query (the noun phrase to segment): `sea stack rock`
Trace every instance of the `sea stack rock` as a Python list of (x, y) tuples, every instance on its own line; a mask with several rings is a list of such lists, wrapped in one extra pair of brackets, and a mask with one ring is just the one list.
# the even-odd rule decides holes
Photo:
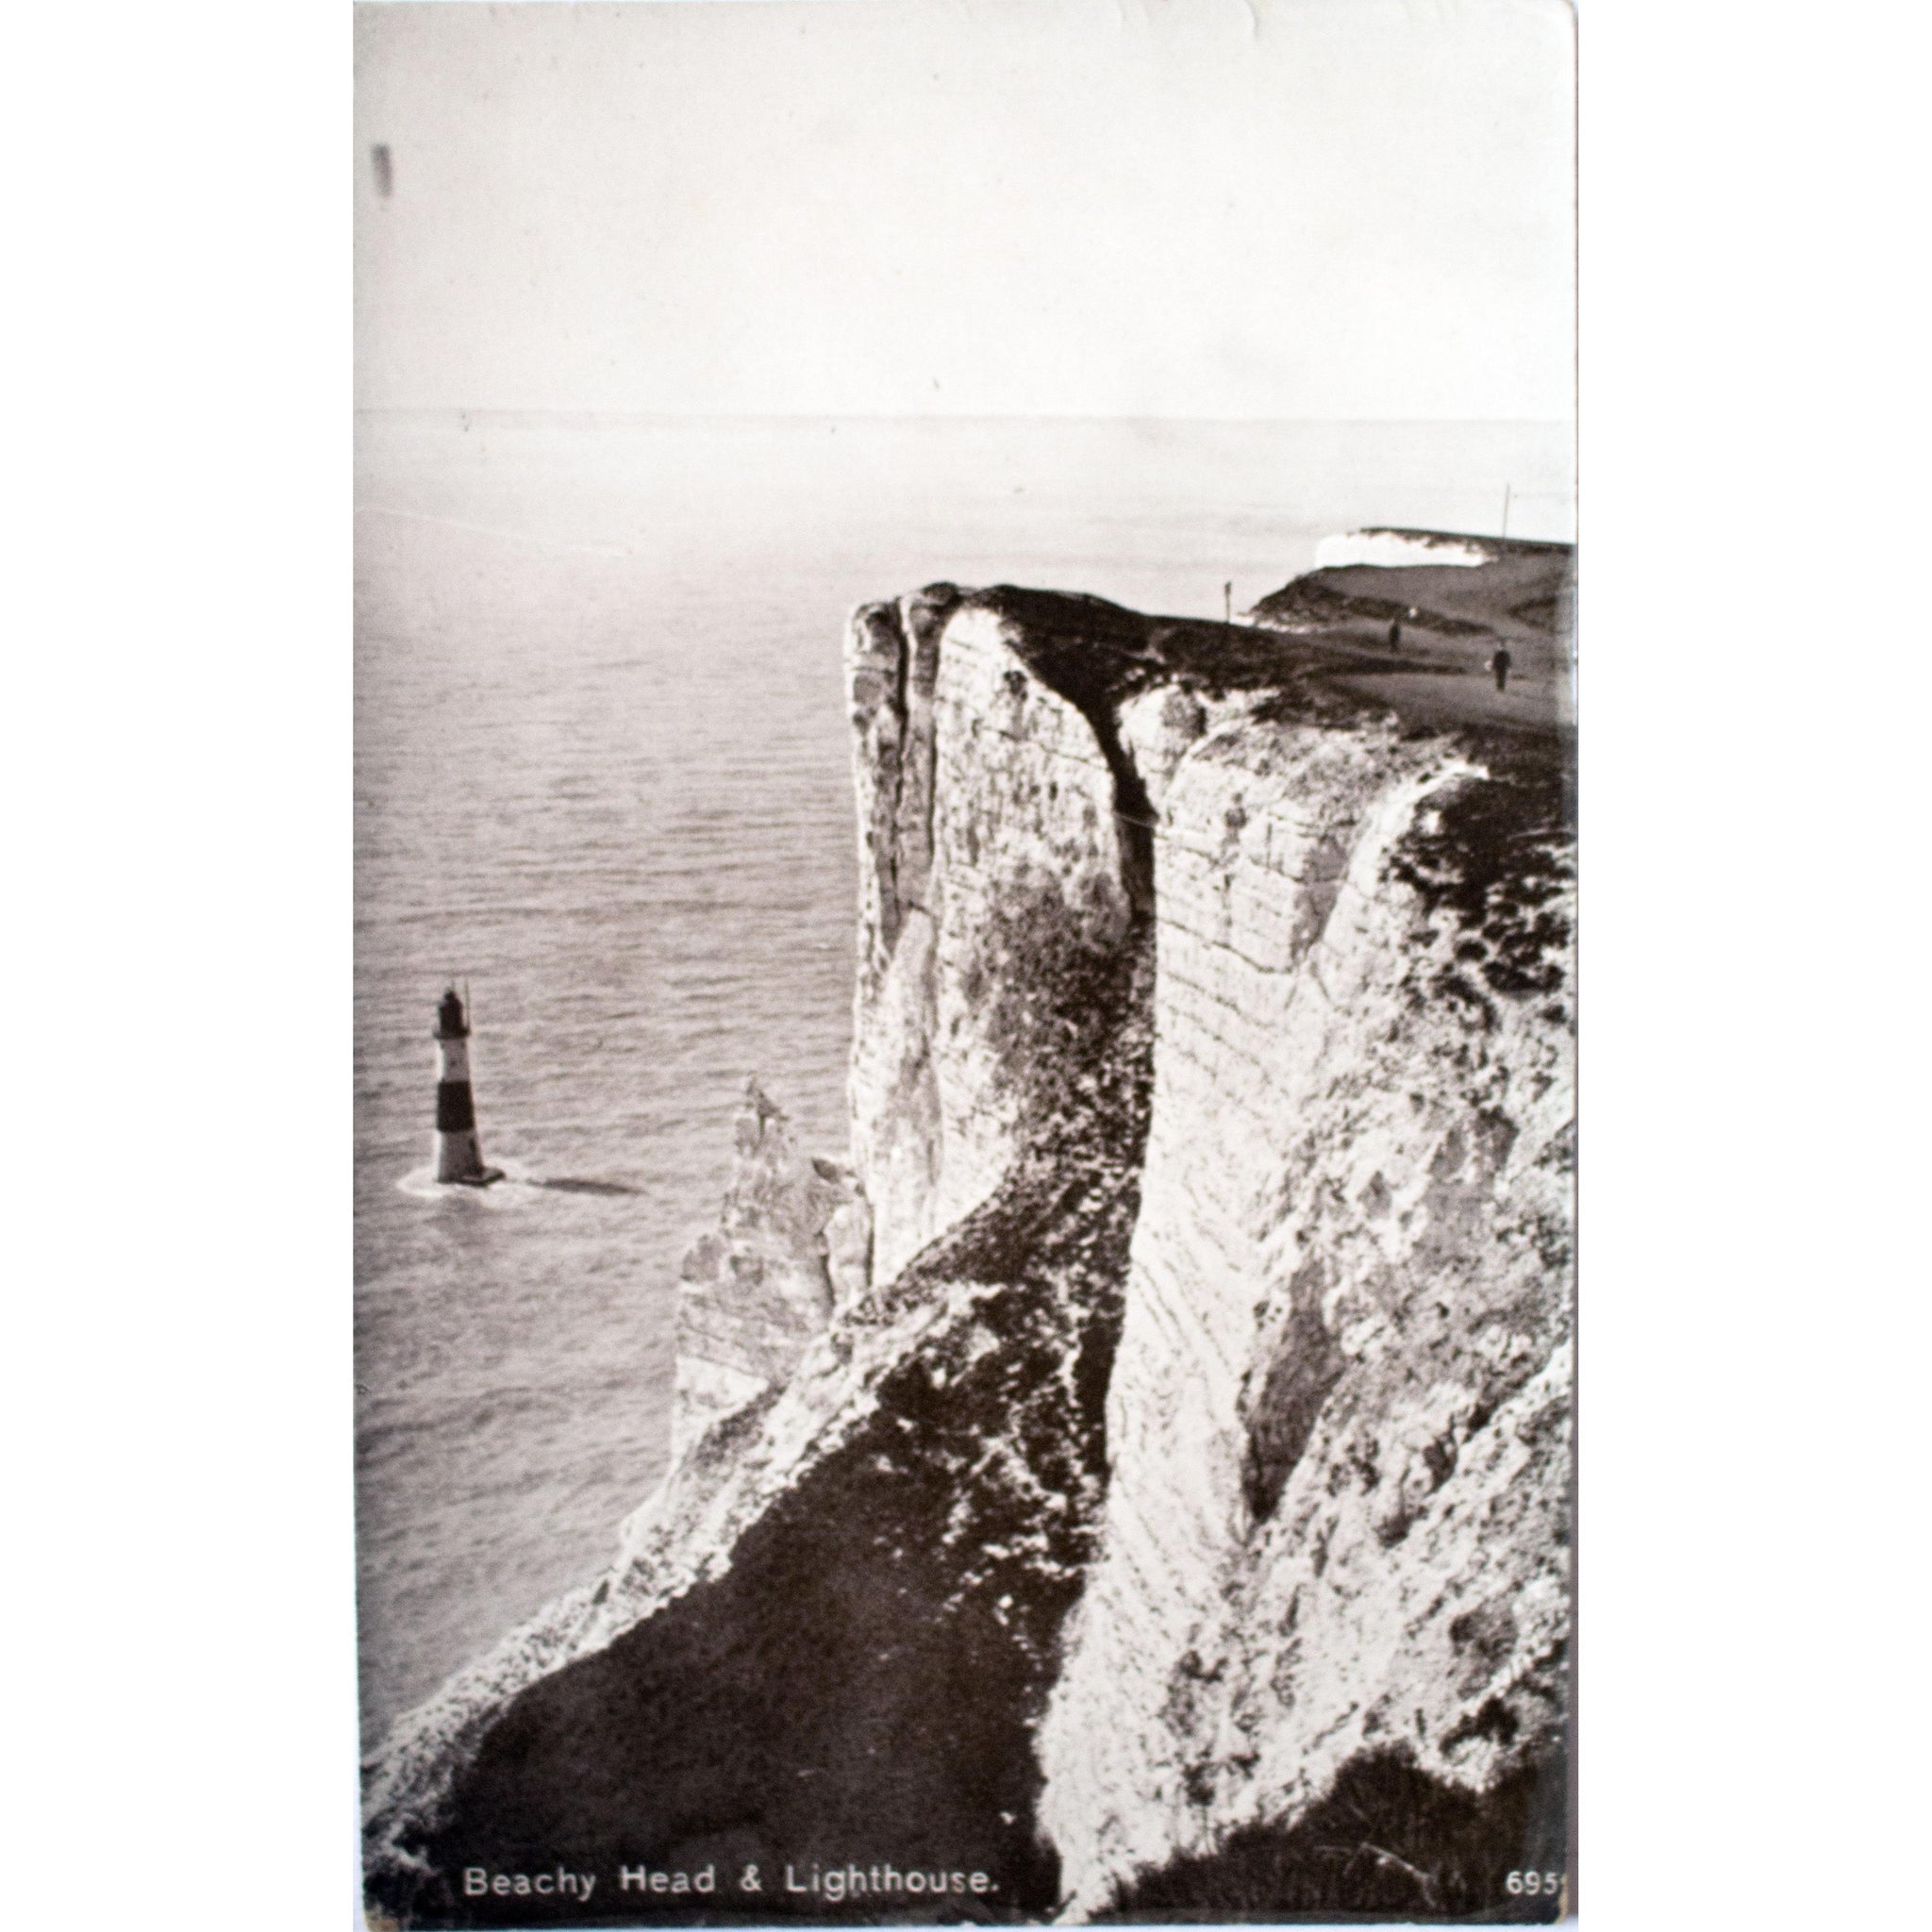
[[(1497, 1915), (1507, 1873), (1560, 1854), (1566, 1774), (1572, 1038), (1570, 758), (1556, 660), (1498, 710), (1453, 655), (1536, 589), (1453, 564), (1457, 609), (1423, 612), (1440, 664), (1388, 678), (1361, 641), (1315, 621), (1328, 604), (1366, 633), (1368, 591), (1289, 586), (1270, 626), (1151, 619), (1085, 596), (940, 586), (855, 613), (847, 651), (862, 874), (848, 1171), (802, 1162), (768, 1100), (748, 1091), (725, 1222), (687, 1268), (680, 1458), (632, 1519), (608, 1574), (548, 1608), (398, 1725), (367, 1768), (371, 1896), (403, 1924), (516, 1924), (514, 1901), (460, 1895), (466, 1868), (782, 1867), (802, 1847), (856, 1845), (896, 1868), (982, 1872), (974, 1918)], [(840, 1274), (831, 1235), (844, 1189), (871, 1213), (871, 1269)], [(846, 1923), (905, 1918), (908, 1899), (850, 1895)], [(1400, 608), (1428, 601), (1407, 569)]]
[(803, 1351), (828, 1326), (835, 1309), (860, 1300), (869, 1282), (870, 1210), (851, 1171), (832, 1160), (801, 1153), (785, 1114), (750, 1077), (734, 1124), (734, 1167), (716, 1230), (701, 1236), (685, 1255), (680, 1276), (673, 1456), (679, 1458), (707, 1429), (788, 1381)]

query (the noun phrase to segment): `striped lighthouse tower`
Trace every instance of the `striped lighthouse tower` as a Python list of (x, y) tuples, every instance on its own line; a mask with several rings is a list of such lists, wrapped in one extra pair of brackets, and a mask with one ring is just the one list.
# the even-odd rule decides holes
[(453, 987), (446, 991), (438, 1008), (437, 1040), (439, 1058), (436, 1127), (435, 1181), (482, 1187), (503, 1177), (501, 1170), (485, 1167), (480, 1155), (467, 1051), (470, 1030), (462, 1000)]

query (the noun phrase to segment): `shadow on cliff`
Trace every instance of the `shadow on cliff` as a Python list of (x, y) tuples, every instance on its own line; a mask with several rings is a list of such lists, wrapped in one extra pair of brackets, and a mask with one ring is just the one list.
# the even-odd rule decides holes
[[(992, 1199), (913, 1262), (891, 1287), (892, 1308), (980, 1284), (972, 1320), (954, 1321), (879, 1385), (874, 1413), (737, 1541), (725, 1574), (694, 1588), (605, 1649), (529, 1687), (491, 1729), (435, 1834), (415, 1845), (425, 1869), (374, 1877), (371, 1901), (405, 1925), (772, 1922), (796, 1916), (848, 1923), (1037, 1918), (1058, 1903), (1058, 1859), (1033, 1828), (1040, 1779), (1030, 1732), (1058, 1669), (1059, 1632), (1091, 1555), (1105, 1477), (1104, 1401), (1120, 1324), (1147, 1125), (1151, 1062), (1151, 926), (1137, 919), (1116, 947), (1044, 958), (1034, 989), (1064, 1044), (1029, 1149)], [(985, 1893), (825, 1899), (784, 1890), (788, 1863), (803, 1884), (813, 1865), (987, 1875)], [(599, 1876), (591, 1901), (464, 1895), (464, 1871), (551, 1873), (560, 1866)], [(718, 1890), (704, 1901), (620, 1889), (623, 1867), (699, 1871), (709, 1864)], [(758, 1867), (758, 1894), (738, 1890), (745, 1866)]]

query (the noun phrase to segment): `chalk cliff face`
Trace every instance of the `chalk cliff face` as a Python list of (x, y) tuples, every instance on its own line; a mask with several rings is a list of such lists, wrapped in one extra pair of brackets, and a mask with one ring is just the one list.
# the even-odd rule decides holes
[[(803, 1157), (762, 1095), (748, 1093), (725, 1217), (686, 1263), (675, 1466), (629, 1524), (610, 1574), (545, 1612), (399, 1726), (368, 1768), (371, 1895), (402, 1924), (525, 1923), (532, 1904), (459, 1896), (465, 1866), (667, 1864), (778, 1867), (809, 1857), (986, 1872), (990, 1889), (928, 1909), (950, 1919), (1189, 1910), (1555, 1913), (1502, 1890), (1506, 1871), (1561, 1858), (1569, 1457), (1570, 1011), (1568, 758), (1554, 714), (1406, 699), (1431, 680), (1410, 661), (1391, 682), (1350, 638), (1146, 618), (1083, 597), (940, 586), (855, 613), (847, 647), (862, 874), (849, 1159)], [(854, 1896), (846, 1919), (903, 1918), (912, 1900)]]
[(874, 1268), (884, 1279), (987, 1197), (1065, 1097), (1058, 1089), (1073, 1034), (1100, 1019), (1049, 998), (1057, 963), (1109, 957), (1124, 941), (1134, 915), (1113, 774), (1092, 721), (1012, 653), (996, 610), (940, 585), (892, 606), (865, 607), (854, 616), (847, 659), (864, 860), (852, 1098), (853, 1157), (874, 1212)]
[(1294, 1819), (1364, 1753), (1393, 1752), (1434, 1777), (1481, 1791), (1557, 1743), (1567, 1619), (1569, 1068), (1561, 801), (1555, 772), (1440, 737), (1406, 741), (1393, 724), (1333, 727), (1248, 717), (1206, 739), (1174, 774), (1160, 812), (1154, 1113), (1120, 1349), (1108, 1399), (1111, 1473), (1100, 1562), (1090, 1577), (1041, 1743), (1049, 1782), (1041, 1812), (1077, 1907), (1099, 1907), (1139, 1874), (1218, 1846), (1235, 1826)]

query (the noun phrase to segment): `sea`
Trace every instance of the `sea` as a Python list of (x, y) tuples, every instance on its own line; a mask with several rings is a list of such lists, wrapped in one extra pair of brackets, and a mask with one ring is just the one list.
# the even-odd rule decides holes
[[(682, 1251), (714, 1216), (730, 1167), (732, 1116), (747, 1075), (756, 1074), (814, 1151), (842, 1151), (858, 875), (840, 641), (851, 607), (939, 580), (1088, 591), (1145, 610), (1210, 617), (1245, 607), (1309, 567), (1322, 536), (1368, 524), (1496, 532), (1526, 537), (1572, 537), (1574, 457), (1567, 425), (633, 418), (444, 411), (358, 416), (356, 472), (356, 1327), (358, 1611), (365, 1741), (554, 1596), (594, 1574), (667, 1465), (675, 1288)], [(433, 1185), (434, 1007), (449, 985), (466, 993), (482, 1151), (508, 1178), (485, 1192)]]

